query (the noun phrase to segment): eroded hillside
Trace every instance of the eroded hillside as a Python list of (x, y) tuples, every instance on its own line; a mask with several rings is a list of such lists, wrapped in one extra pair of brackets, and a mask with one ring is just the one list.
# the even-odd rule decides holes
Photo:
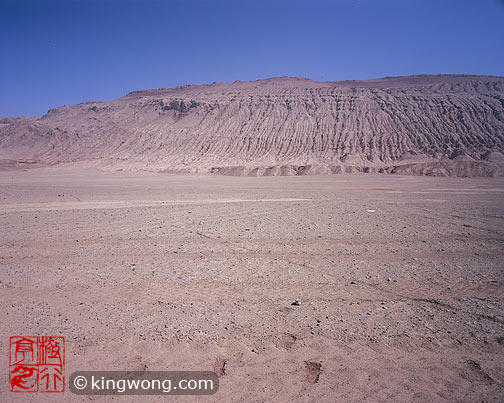
[(287, 77), (248, 82), (177, 87), (170, 89), (137, 91), (111, 102), (89, 102), (50, 110), (40, 118), (0, 118), (0, 157), (6, 165), (76, 163), (108, 169), (138, 169), (173, 172), (210, 172), (235, 175), (286, 175), (319, 174), (360, 171), (447, 176), (499, 176), (504, 174), (504, 78), (494, 77), (448, 75), (402, 77), (363, 81), (323, 82)]

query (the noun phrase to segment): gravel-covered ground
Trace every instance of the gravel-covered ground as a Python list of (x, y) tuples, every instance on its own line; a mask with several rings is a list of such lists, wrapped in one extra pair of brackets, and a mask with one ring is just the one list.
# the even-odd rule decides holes
[[(220, 391), (212, 397), (171, 397), (171, 401), (238, 401), (242, 402), (301, 401), (347, 402), (352, 401), (500, 401), (504, 400), (504, 179), (457, 179), (364, 174), (299, 177), (234, 177), (121, 172), (109, 173), (87, 170), (65, 172), (53, 169), (0, 172), (0, 353), (4, 375), (0, 377), (0, 401), (147, 401), (143, 398), (75, 396), (68, 391), (63, 395), (13, 394), (8, 391), (8, 339), (14, 335), (62, 335), (66, 337), (66, 377), (78, 370), (213, 370), (220, 374)], [(152, 397), (148, 401), (166, 401), (167, 397)]]

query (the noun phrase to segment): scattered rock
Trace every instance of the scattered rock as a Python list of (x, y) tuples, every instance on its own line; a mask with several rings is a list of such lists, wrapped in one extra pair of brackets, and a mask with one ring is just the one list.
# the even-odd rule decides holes
[(226, 375), (227, 360), (225, 359), (219, 359), (214, 363), (213, 368), (213, 372), (219, 377)]
[(283, 349), (289, 350), (293, 347), (297, 340), (296, 336), (289, 333), (279, 334), (279, 343), (278, 347), (285, 348)]
[(306, 377), (309, 383), (313, 384), (318, 383), (322, 369), (322, 365), (320, 362), (306, 361), (305, 362)]
[(496, 381), (492, 378), (484, 371), (482, 369), (479, 363), (475, 361), (471, 360), (467, 360), (467, 362), (471, 368), (478, 376), (483, 381), (488, 384), (492, 384)]

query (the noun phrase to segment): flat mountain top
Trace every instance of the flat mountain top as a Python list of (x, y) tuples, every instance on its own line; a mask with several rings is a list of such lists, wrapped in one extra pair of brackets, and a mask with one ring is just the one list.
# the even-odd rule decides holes
[(504, 77), (475, 75), (453, 74), (442, 74), (438, 75), (420, 75), (389, 77), (365, 80), (324, 81), (320, 82), (307, 78), (286, 76), (270, 78), (252, 81), (242, 81), (238, 80), (231, 83), (227, 83), (215, 82), (211, 84), (203, 84), (195, 85), (191, 84), (169, 88), (164, 88), (141, 90), (128, 93), (125, 97), (134, 97), (167, 95), (179, 93), (188, 93), (201, 92), (210, 93), (223, 91), (262, 90), (274, 90), (280, 87), (321, 88), (378, 88), (383, 89), (410, 86), (426, 86), (439, 84), (450, 85), (473, 85), (477, 83), (498, 83), (502, 84)]

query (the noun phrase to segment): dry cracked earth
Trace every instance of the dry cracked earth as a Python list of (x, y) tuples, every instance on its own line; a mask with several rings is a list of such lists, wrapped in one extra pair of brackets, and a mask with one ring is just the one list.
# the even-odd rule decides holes
[[(0, 402), (141, 401), (134, 397), (54, 395), (8, 393), (7, 361), (9, 336), (59, 334), (66, 336), (66, 377), (78, 370), (211, 370), (219, 374), (220, 388), (216, 395), (204, 397), (170, 397), (171, 401), (275, 402), (426, 401), (502, 402), (504, 395), (504, 259), (504, 179), (460, 179), (363, 174), (299, 177), (227, 177), (204, 174), (195, 175), (38, 169), (0, 172), (0, 355), (4, 374), (0, 378)], [(167, 401), (167, 397), (152, 397), (147, 401)]]

